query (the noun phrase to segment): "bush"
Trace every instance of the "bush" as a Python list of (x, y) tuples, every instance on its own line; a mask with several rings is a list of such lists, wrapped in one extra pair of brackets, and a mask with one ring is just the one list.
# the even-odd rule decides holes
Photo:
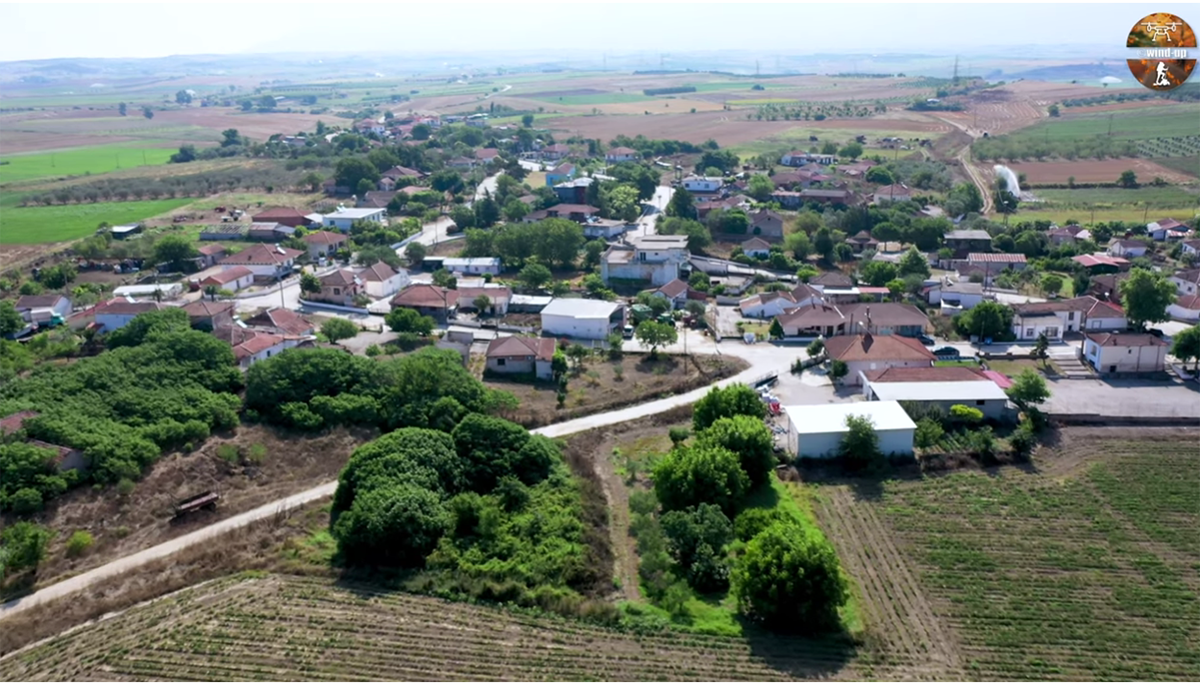
[(689, 447), (679, 447), (672, 451), (658, 463), (653, 472), (655, 493), (665, 510), (679, 510), (705, 503), (715, 504), (729, 517), (735, 516), (750, 485), (750, 480), (741, 467), (737, 455), (720, 447), (697, 444)]
[(135, 482), (132, 480), (127, 478), (123, 478), (116, 484), (116, 489), (118, 494), (123, 497), (130, 495), (133, 491), (135, 487)]
[(693, 429), (698, 433), (706, 429), (719, 419), (739, 415), (747, 415), (761, 420), (766, 414), (765, 404), (752, 388), (744, 384), (733, 384), (724, 388), (714, 387), (705, 396), (695, 403), (693, 410)]
[(218, 445), (217, 452), (217, 456), (222, 460), (229, 464), (236, 464), (241, 456), (237, 446), (229, 443)]
[(677, 446), (687, 439), (691, 435), (691, 431), (689, 429), (680, 427), (674, 427), (669, 430), (668, 434), (672, 444)]
[(978, 409), (964, 405), (952, 405), (949, 414), (950, 420), (956, 423), (968, 425), (974, 425), (980, 423), (983, 418), (983, 413)]
[(0, 533), (0, 578), (28, 569), (35, 569), (45, 557), (47, 546), (52, 536), (52, 532), (38, 525), (27, 522), (16, 522), (5, 527)]
[(883, 456), (879, 447), (879, 439), (874, 427), (873, 421), (869, 417), (849, 415), (846, 419), (848, 431), (842, 439), (839, 449), (839, 453), (848, 469), (855, 470), (862, 470), (882, 464)]
[(914, 437), (914, 443), (917, 447), (928, 448), (935, 446), (939, 443), (944, 434), (944, 430), (939, 422), (928, 418), (922, 418), (917, 421)]
[(701, 443), (730, 451), (738, 455), (741, 467), (747, 475), (752, 486), (758, 486), (767, 482), (776, 464), (774, 453), (774, 439), (770, 430), (761, 419), (745, 415), (720, 418), (700, 434), (698, 439)]
[(1030, 422), (1024, 422), (1012, 434), (1009, 438), (1009, 444), (1014, 454), (1022, 458), (1028, 457), (1036, 447), (1038, 440), (1037, 436)]
[(246, 456), (246, 459), (249, 464), (256, 465), (261, 465), (265, 460), (267, 453), (267, 449), (265, 445), (261, 443), (257, 443), (251, 445)]
[(69, 538), (66, 544), (66, 551), (68, 556), (73, 557), (77, 557), (82, 555), (88, 551), (94, 543), (94, 538), (92, 534), (84, 530), (80, 530), (73, 533)]
[(14, 513), (21, 515), (31, 514), (40, 511), (43, 506), (43, 495), (39, 490), (32, 488), (23, 488), (13, 493), (9, 498), (8, 503)]
[(848, 590), (832, 546), (814, 530), (807, 529), (793, 522), (776, 522), (749, 541), (733, 572), (733, 591), (742, 612), (774, 628), (822, 631), (836, 629), (838, 622), (838, 608), (848, 600)]
[(698, 591), (707, 593), (726, 589), (728, 582), (728, 567), (724, 559), (724, 547), (733, 538), (733, 525), (716, 505), (702, 504), (694, 508), (666, 513), (661, 517), (661, 526), (668, 541), (669, 552), (684, 572), (690, 585)]
[(333, 530), (340, 552), (350, 562), (412, 567), (422, 566), (426, 558), (449, 527), (449, 516), (437, 493), (411, 484), (398, 484), (369, 491), (356, 497), (349, 511), (339, 516)]
[(789, 520), (785, 514), (777, 509), (752, 508), (744, 511), (737, 516), (734, 525), (734, 534), (737, 539), (743, 542), (747, 542), (774, 523)]

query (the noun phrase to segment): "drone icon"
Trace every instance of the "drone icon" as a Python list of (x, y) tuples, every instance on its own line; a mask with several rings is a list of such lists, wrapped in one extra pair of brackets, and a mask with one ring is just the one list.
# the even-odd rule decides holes
[(1166, 37), (1167, 41), (1171, 43), (1171, 38), (1170, 34), (1176, 32), (1178, 28), (1181, 24), (1176, 22), (1171, 22), (1160, 24), (1153, 22), (1145, 22), (1141, 24), (1150, 32), (1153, 39), (1157, 40), (1161, 37)]

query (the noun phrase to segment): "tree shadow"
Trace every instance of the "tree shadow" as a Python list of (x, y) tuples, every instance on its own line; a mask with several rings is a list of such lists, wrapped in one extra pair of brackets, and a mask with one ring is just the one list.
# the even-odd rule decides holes
[(789, 634), (771, 631), (743, 617), (739, 617), (743, 626), (743, 636), (749, 646), (752, 657), (792, 679), (827, 678), (844, 670), (857, 654), (857, 644), (851, 636), (843, 631), (820, 635)]
[(660, 352), (656, 358), (652, 358), (647, 354), (636, 362), (635, 366), (638, 371), (644, 373), (652, 373), (661, 368), (664, 373), (674, 373), (679, 367), (681, 362), (677, 357)]

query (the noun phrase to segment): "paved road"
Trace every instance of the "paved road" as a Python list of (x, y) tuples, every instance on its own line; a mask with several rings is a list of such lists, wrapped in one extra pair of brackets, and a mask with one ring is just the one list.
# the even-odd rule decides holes
[(627, 237), (656, 235), (656, 222), (659, 215), (664, 212), (674, 193), (674, 189), (670, 187), (659, 186), (655, 193), (645, 204), (652, 208), (638, 219), (636, 228), (628, 233)]
[[(338, 482), (333, 481), (216, 523), (199, 530), (119, 559), (61, 582), (45, 587), (26, 597), (0, 605), (0, 620), (45, 602), (73, 594), (103, 580), (171, 555), (186, 548), (203, 543), (255, 521), (269, 518), (277, 514), (333, 495)], [(532, 432), (556, 437), (631, 420), (661, 412), (696, 401), (708, 391), (708, 386), (688, 393), (621, 409), (584, 417), (537, 429)], [(735, 382), (752, 380), (770, 370), (780, 368), (779, 350), (767, 345), (749, 345), (721, 344), (721, 351), (745, 357), (751, 364), (750, 368), (716, 384), (722, 386)], [(698, 339), (692, 347), (693, 352), (707, 347), (716, 350), (716, 345), (709, 339), (706, 344)]]
[(501, 171), (493, 175), (489, 176), (479, 183), (475, 191), (474, 200), (478, 201), (484, 198), (485, 194), (496, 195), (498, 176), (504, 172)]

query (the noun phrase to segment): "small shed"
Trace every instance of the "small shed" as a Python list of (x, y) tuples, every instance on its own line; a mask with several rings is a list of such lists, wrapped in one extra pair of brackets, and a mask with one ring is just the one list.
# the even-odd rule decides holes
[(836, 457), (842, 440), (847, 433), (846, 418), (850, 416), (863, 416), (871, 419), (879, 439), (880, 450), (886, 455), (909, 456), (913, 453), (913, 439), (916, 425), (897, 401), (873, 401), (829, 404), (784, 406), (783, 410), (788, 419), (787, 438), (787, 450), (798, 457), (813, 458), (827, 458)]

